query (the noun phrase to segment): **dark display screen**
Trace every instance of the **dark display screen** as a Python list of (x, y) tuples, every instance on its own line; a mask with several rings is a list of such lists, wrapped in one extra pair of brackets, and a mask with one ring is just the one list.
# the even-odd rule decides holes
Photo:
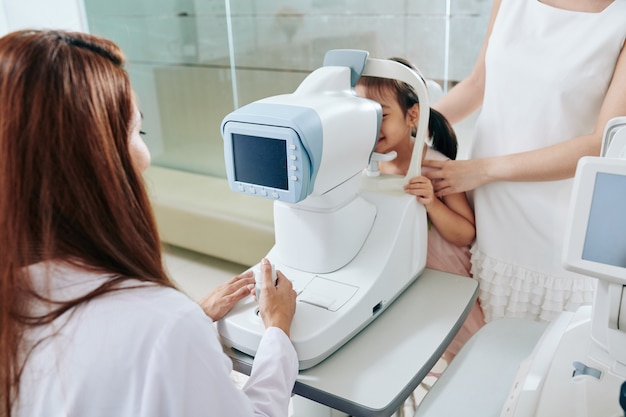
[(237, 134), (232, 134), (232, 139), (235, 180), (241, 182), (283, 190), (288, 190), (287, 160), (286, 141), (281, 139), (277, 139)]
[(626, 268), (626, 176), (599, 172), (596, 177), (583, 251), (583, 259), (590, 261)]

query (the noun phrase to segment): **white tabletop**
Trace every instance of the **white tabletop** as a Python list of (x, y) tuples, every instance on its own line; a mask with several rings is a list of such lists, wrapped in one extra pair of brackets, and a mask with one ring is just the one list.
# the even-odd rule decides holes
[[(336, 352), (318, 365), (300, 372), (293, 391), (296, 394), (357, 417), (380, 416), (389, 416), (398, 409), (432, 368), (453, 338), (471, 309), (477, 296), (478, 284), (474, 279), (427, 269), (403, 294), (374, 321)], [(249, 356), (233, 351), (235, 370), (249, 375), (252, 360)]]

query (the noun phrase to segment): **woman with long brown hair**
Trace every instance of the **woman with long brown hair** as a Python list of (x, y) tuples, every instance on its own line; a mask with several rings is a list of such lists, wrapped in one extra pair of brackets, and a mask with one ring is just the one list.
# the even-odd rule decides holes
[[(290, 282), (279, 272), (277, 284), (265, 286), (260, 302), (261, 315), (267, 328), (248, 383), (241, 391), (230, 382), (231, 363), (221, 349), (212, 321), (219, 319), (238, 301), (251, 293), (254, 280), (249, 273), (234, 278), (207, 296), (200, 307), (176, 289), (163, 267), (159, 237), (141, 174), (151, 159), (140, 136), (141, 118), (119, 48), (113, 42), (89, 34), (58, 31), (18, 31), (0, 38), (0, 381), (1, 417), (56, 415), (85, 416), (287, 415), (289, 398), (297, 373), (297, 357), (288, 337), (295, 308), (295, 295)], [(269, 266), (264, 262), (265, 281), (271, 282)]]

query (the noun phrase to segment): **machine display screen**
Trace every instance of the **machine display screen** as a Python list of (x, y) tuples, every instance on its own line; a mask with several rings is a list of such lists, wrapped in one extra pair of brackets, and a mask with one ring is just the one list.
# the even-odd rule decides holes
[(589, 261), (626, 268), (626, 176), (602, 172), (598, 172), (596, 176), (586, 233), (584, 242), (582, 258)]
[(240, 182), (278, 189), (284, 190), (288, 190), (287, 155), (286, 140), (238, 134), (233, 133), (232, 136), (232, 144), (235, 180)]

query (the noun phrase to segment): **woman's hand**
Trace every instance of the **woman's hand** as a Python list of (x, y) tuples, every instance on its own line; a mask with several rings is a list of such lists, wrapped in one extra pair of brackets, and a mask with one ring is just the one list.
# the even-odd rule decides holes
[(237, 302), (249, 295), (254, 294), (254, 279), (252, 271), (248, 271), (231, 279), (227, 282), (217, 287), (204, 297), (199, 303), (204, 311), (213, 321), (217, 321), (223, 318), (233, 307)]
[(280, 271), (276, 270), (277, 280), (275, 286), (272, 280), (271, 266), (268, 260), (264, 258), (261, 262), (260, 270), (263, 276), (263, 282), (259, 303), (260, 310), (260, 315), (266, 327), (277, 327), (281, 329), (289, 336), (291, 324), (295, 314), (297, 293), (293, 289), (293, 284)]
[(448, 160), (444, 161), (434, 160), (424, 160), (421, 166), (434, 168), (424, 173), (424, 176), (434, 181), (434, 189), (436, 197), (442, 197), (448, 195), (472, 190), (488, 182), (487, 177), (485, 173), (486, 159), (472, 159), (468, 160)]

